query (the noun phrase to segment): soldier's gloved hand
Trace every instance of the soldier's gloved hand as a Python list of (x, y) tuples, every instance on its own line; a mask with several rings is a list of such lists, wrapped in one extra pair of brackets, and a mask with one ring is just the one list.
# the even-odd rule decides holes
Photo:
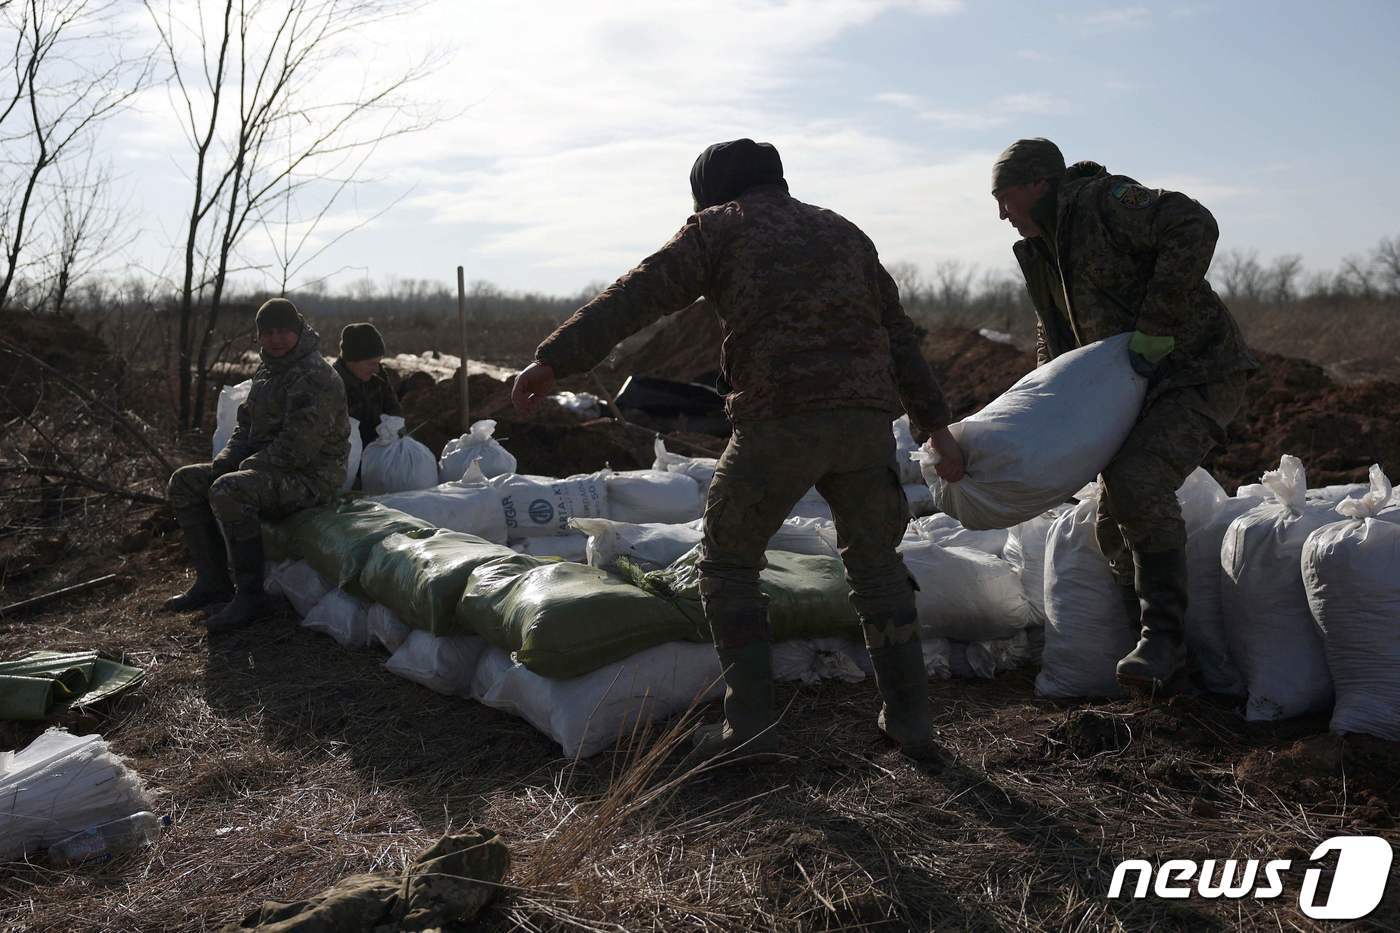
[(534, 413), (539, 407), (548, 393), (555, 387), (556, 378), (552, 366), (535, 360), (517, 375), (512, 390), (512, 402), (517, 411), (526, 415)]
[(1129, 342), (1128, 349), (1130, 362), (1135, 372), (1147, 378), (1152, 377), (1163, 359), (1174, 350), (1175, 342), (1172, 336), (1152, 336), (1139, 331), (1134, 332)]
[(946, 482), (953, 483), (960, 481), (965, 476), (965, 469), (963, 455), (958, 443), (946, 426), (933, 433), (924, 446), (938, 455), (933, 467), (940, 478)]

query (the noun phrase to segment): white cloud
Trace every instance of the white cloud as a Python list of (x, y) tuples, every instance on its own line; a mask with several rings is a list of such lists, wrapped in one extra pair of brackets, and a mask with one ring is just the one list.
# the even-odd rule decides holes
[(1088, 32), (1103, 32), (1131, 28), (1138, 28), (1148, 25), (1152, 18), (1151, 10), (1143, 6), (1133, 6), (1104, 9), (1087, 13), (1061, 14), (1060, 21), (1076, 25)]

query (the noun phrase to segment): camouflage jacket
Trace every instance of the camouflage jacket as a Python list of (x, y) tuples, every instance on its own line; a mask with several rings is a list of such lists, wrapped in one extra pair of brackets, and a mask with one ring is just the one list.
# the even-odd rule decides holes
[(1215, 219), (1202, 205), (1180, 193), (1143, 188), (1130, 178), (1111, 174), (1095, 163), (1079, 163), (1068, 171), (1059, 188), (1054, 221), (1054, 251), (1041, 238), (1023, 239), (1013, 246), (1039, 319), (1037, 353), (1040, 364), (1068, 350), (1120, 333), (1136, 330), (1175, 338), (1175, 350), (1164, 359), (1152, 392), (1154, 397), (1166, 388), (1210, 382), (1259, 365), (1245, 344), (1235, 321), (1205, 278), (1219, 234)]
[(382, 367), (367, 381), (360, 380), (342, 360), (337, 360), (333, 368), (340, 378), (346, 393), (348, 416), (359, 421), (359, 431), (364, 445), (368, 445), (377, 439), (377, 430), (381, 415), (400, 415), (401, 410), (397, 396)]
[(243, 469), (294, 474), (316, 487), (327, 501), (333, 497), (344, 481), (349, 450), (349, 424), (343, 383), (321, 354), (319, 334), (306, 324), (294, 349), (281, 358), (263, 356), (248, 396), (238, 409), (236, 426), (227, 444), (214, 460), (216, 472)]
[(621, 340), (663, 316), (681, 310), (703, 295), (717, 309), (722, 335), (720, 369), (730, 389), (725, 407), (735, 423), (831, 408), (864, 407), (891, 412), (908, 411), (916, 429), (929, 433), (946, 425), (950, 417), (940, 389), (920, 351), (915, 328), (900, 304), (897, 286), (880, 263), (873, 243), (854, 225), (836, 213), (795, 200), (779, 185), (754, 187), (735, 200), (695, 213), (668, 243), (578, 311), (539, 346), (536, 357), (562, 376), (592, 369)]

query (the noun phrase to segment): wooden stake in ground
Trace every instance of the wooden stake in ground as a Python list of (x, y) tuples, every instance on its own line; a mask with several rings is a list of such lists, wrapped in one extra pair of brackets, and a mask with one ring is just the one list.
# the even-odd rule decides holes
[(120, 577), (117, 573), (107, 575), (36, 596), (0, 608), (0, 617), (10, 616), (21, 611), (35, 607), (59, 598), (75, 594), (96, 587), (114, 582)]
[(465, 434), (470, 428), (468, 370), (468, 347), (465, 298), (464, 271), (462, 266), (457, 266), (457, 278), (461, 366), (459, 371), (460, 379), (460, 430)]

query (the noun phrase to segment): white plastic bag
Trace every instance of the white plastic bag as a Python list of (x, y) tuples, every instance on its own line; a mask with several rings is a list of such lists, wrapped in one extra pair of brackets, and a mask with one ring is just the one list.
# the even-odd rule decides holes
[(50, 728), (19, 752), (0, 752), (0, 861), (9, 861), (50, 846), (74, 834), (154, 807), (139, 777), (100, 735), (74, 736), (59, 728)]
[(786, 519), (779, 529), (769, 540), (766, 549), (800, 554), (838, 556), (837, 533), (833, 522), (817, 518), (790, 517)]
[(1009, 637), (1037, 620), (1022, 593), (1019, 579), (1009, 562), (980, 551), (959, 547), (945, 548), (931, 541), (901, 543), (899, 552), (907, 569), (919, 585), (916, 601), (921, 632), (925, 637), (980, 641)]
[(909, 416), (905, 414), (896, 419), (891, 423), (896, 446), (896, 462), (902, 484), (922, 484), (922, 478), (918, 463), (911, 458), (920, 446), (913, 437)]
[(332, 589), (332, 585), (327, 581), (305, 560), (276, 565), (275, 576), (265, 583), (265, 590), (270, 585), (275, 585), (278, 593), (285, 596), (299, 616), (305, 616)]
[(504, 448), (493, 436), (497, 422), (491, 418), (474, 422), (466, 434), (447, 442), (438, 464), (438, 482), (445, 483), (460, 480), (472, 462), (479, 460), (479, 468), (486, 478), (517, 471), (517, 459)]
[(701, 542), (704, 533), (688, 525), (672, 525), (656, 523), (628, 523), (605, 519), (572, 519), (570, 526), (587, 535), (586, 561), (589, 565), (603, 569), (615, 569), (618, 557), (627, 557), (645, 570), (664, 568)]
[(618, 522), (677, 524), (692, 521), (702, 516), (706, 502), (698, 481), (684, 473), (651, 469), (608, 473), (605, 477), (609, 516)]
[(428, 522), (438, 527), (474, 535), (496, 543), (505, 543), (509, 536), (499, 493), (485, 481), (477, 466), (473, 465), (459, 481), (446, 483), (424, 489), (407, 491), (371, 497), (386, 506)]
[(569, 529), (569, 520), (577, 518), (608, 518), (605, 471), (562, 479), (538, 478), (517, 474), (511, 474), (490, 478), (488, 482), (498, 495), (509, 536), (515, 538), (543, 535), (566, 535), (574, 533)]
[(1332, 702), (1333, 690), (1322, 641), (1311, 614), (1300, 568), (1305, 542), (1313, 531), (1332, 522), (1336, 516), (1326, 504), (1306, 500), (1306, 473), (1298, 458), (1284, 454), (1278, 470), (1267, 472), (1262, 479), (1272, 496), (1231, 523), (1221, 544), (1222, 604), (1230, 654), (1240, 669), (1248, 689), (1247, 720), (1277, 720), (1325, 709)]
[(377, 642), (387, 651), (392, 654), (398, 650), (411, 634), (412, 629), (400, 620), (396, 614), (386, 606), (377, 603), (370, 606), (367, 616), (369, 635), (372, 641)]
[(559, 742), (566, 756), (588, 757), (629, 736), (638, 724), (663, 720), (687, 708), (693, 702), (705, 702), (719, 697), (723, 690), (719, 660), (713, 646), (684, 642), (671, 642), (648, 649), (626, 659), (573, 679), (554, 680), (543, 677), (518, 664), (511, 664), (505, 653), (492, 647), (482, 659), (472, 694), (484, 704), (523, 718), (540, 731)]
[(1381, 514), (1392, 494), (1391, 484), (1378, 465), (1371, 467), (1370, 492), (1363, 497), (1343, 499), (1335, 508), (1346, 519), (1318, 528), (1305, 541), (1301, 567), (1310, 609), (1320, 632), (1337, 697), (1330, 722), (1333, 733), (1367, 733), (1391, 741), (1400, 740), (1400, 513)]
[(1002, 555), (1019, 574), (1023, 594), (1040, 622), (1045, 622), (1045, 558), (1049, 534), (1054, 520), (1066, 507), (1041, 514), (1009, 529)]
[(479, 636), (435, 636), (425, 631), (415, 629), (385, 663), (385, 668), (391, 672), (442, 694), (460, 696), (469, 696), (478, 661), (488, 644)]
[(403, 417), (382, 414), (377, 431), (378, 438), (364, 449), (361, 459), (361, 485), (366, 493), (384, 493), (432, 487), (438, 483), (438, 468), (436, 459), (425, 445), (408, 436), (400, 436), (405, 424)]
[(717, 458), (697, 457), (689, 457), (669, 452), (666, 448), (662, 439), (658, 437), (654, 443), (655, 460), (652, 469), (687, 475), (696, 481), (701, 490), (702, 498), (706, 496), (718, 462)]
[(305, 616), (300, 623), (303, 627), (329, 635), (343, 647), (367, 647), (370, 643), (370, 633), (368, 621), (369, 604), (337, 588), (327, 593)]
[(602, 400), (595, 394), (584, 392), (563, 391), (550, 396), (559, 406), (573, 413), (583, 420), (589, 420), (601, 417), (602, 413)]
[(352, 417), (349, 420), (349, 443), (350, 447), (346, 462), (346, 471), (340, 491), (346, 492), (352, 489), (360, 469), (363, 452), (363, 443), (359, 428), (359, 420)]
[(1137, 644), (1138, 632), (1130, 625), (1119, 588), (1099, 548), (1094, 528), (1099, 502), (1097, 497), (1084, 500), (1055, 519), (1048, 537), (1045, 566), (1045, 606), (1047, 619), (1041, 670), (1035, 681), (1037, 695), (1046, 697), (1121, 696), (1123, 692), (1116, 680), (1116, 664)]
[(965, 527), (976, 530), (1011, 527), (1057, 506), (1103, 471), (1122, 444), (1140, 414), (1148, 382), (1132, 370), (1126, 349), (1130, 334), (1121, 334), (1066, 353), (1027, 374), (992, 403), (950, 428), (963, 451), (966, 476), (957, 483), (944, 483), (934, 472), (932, 451), (920, 450), (916, 455), (939, 508), (957, 517)]
[(216, 425), (212, 440), (213, 456), (217, 457), (226, 445), (236, 427), (237, 421), (237, 410), (250, 394), (252, 383), (251, 378), (235, 385), (226, 385), (221, 388), (216, 407)]
[(773, 679), (777, 681), (802, 683), (810, 686), (826, 680), (835, 680), (848, 683), (860, 682), (870, 676), (857, 660), (857, 654), (864, 654), (866, 650), (863, 645), (837, 638), (820, 638), (784, 641), (773, 644), (771, 649)]

